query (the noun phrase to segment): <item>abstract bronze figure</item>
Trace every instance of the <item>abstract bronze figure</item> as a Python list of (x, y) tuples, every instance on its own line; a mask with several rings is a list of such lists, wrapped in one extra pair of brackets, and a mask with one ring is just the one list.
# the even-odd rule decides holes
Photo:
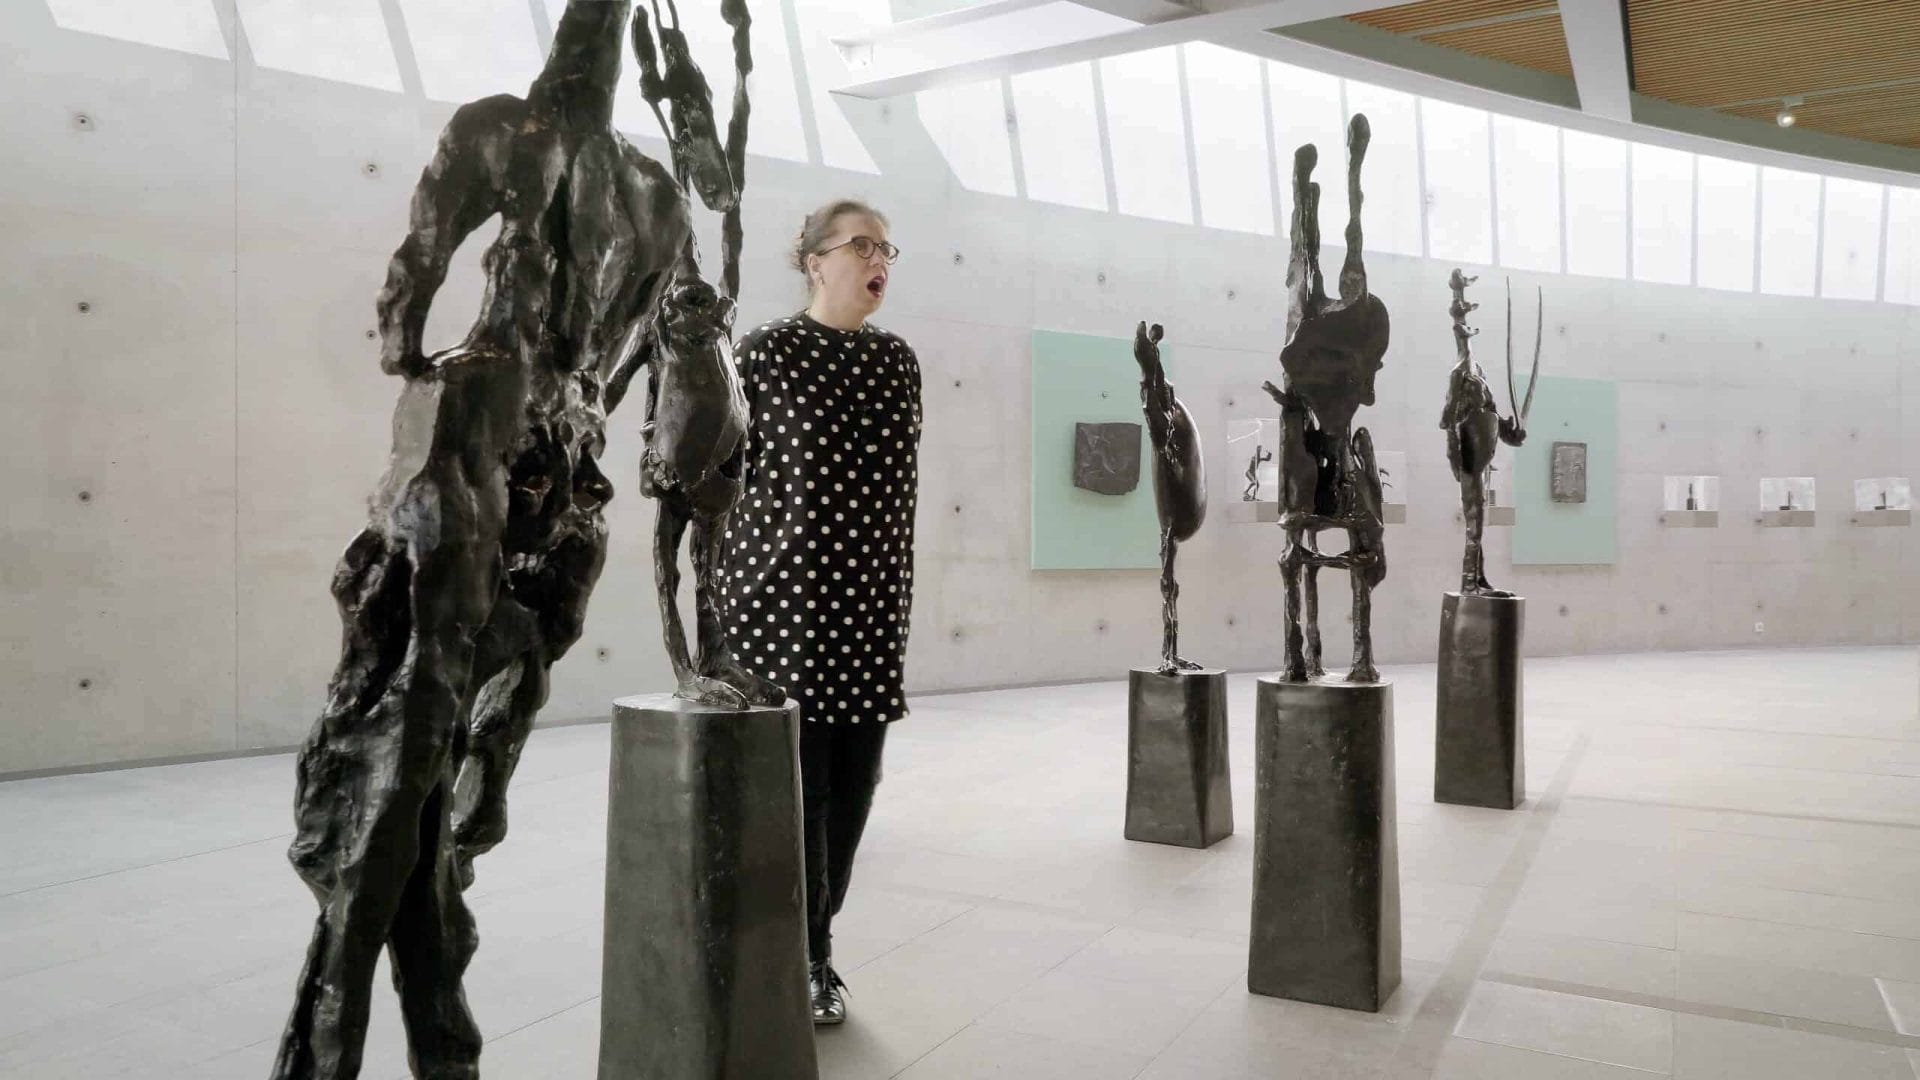
[(1273, 460), (1273, 454), (1257, 443), (1244, 474), (1248, 483), (1243, 492), (1243, 500), (1248, 502), (1257, 501), (1259, 488), (1258, 470), (1261, 465)]
[[(291, 861), (322, 906), (272, 1075), (278, 1078), (351, 1078), (359, 1073), (376, 959), (389, 949), (416, 1077), (477, 1077), (481, 1041), (460, 983), (476, 945), (475, 925), (463, 902), (452, 811), (459, 800), (470, 850), (482, 850), (504, 831), (503, 789), (534, 711), (545, 697), (546, 669), (574, 639), (606, 546), (600, 508), (612, 492), (595, 461), (603, 446), (604, 415), (618, 400), (607, 378), (625, 362), (641, 325), (691, 252), (689, 206), (672, 177), (615, 133), (611, 123), (627, 0), (584, 0), (566, 8), (545, 65), (524, 99), (502, 94), (457, 109), (414, 193), (409, 235), (395, 254), (378, 304), (383, 369), (406, 379), (394, 420), (394, 451), (363, 530), (347, 548), (333, 581), (346, 639), (327, 703), (299, 755)], [(478, 319), (461, 344), (428, 357), (421, 342), (428, 313), (459, 243), (496, 214), (502, 227), (483, 260), (488, 283)], [(475, 752), (465, 799), (456, 799), (456, 776), (471, 738)], [(702, 188), (723, 207), (737, 199), (731, 177)]]
[(1173, 572), (1178, 544), (1192, 536), (1202, 526), (1207, 508), (1204, 465), (1195, 422), (1166, 379), (1158, 345), (1165, 333), (1160, 325), (1141, 322), (1137, 327), (1133, 352), (1142, 372), (1141, 399), (1154, 452), (1153, 467), (1154, 490), (1161, 534), (1163, 621), (1163, 650), (1159, 674), (1198, 670), (1201, 666), (1178, 656), (1177, 583)]
[[(515, 503), (507, 538), (508, 571), (487, 626), (477, 635), (466, 750), (456, 782), (453, 818), (461, 881), (471, 884), (474, 859), (503, 841), (507, 830), (506, 791), (538, 711), (548, 696), (548, 671), (581, 635), (588, 598), (602, 568), (609, 539), (602, 508), (613, 489), (595, 463), (604, 446), (605, 416), (620, 402), (635, 366), (649, 353), (642, 348), (608, 352), (592, 370), (578, 375), (560, 415), (531, 429), (547, 452), (529, 455), (529, 461), (551, 457), (552, 448), (572, 446), (579, 461), (572, 504), (551, 500), (545, 488), (514, 485)], [(678, 187), (663, 183), (660, 168), (614, 134), (622, 161), (647, 199), (660, 201), (640, 249), (609, 260), (599, 269), (608, 274), (624, 270), (656, 279), (645, 312), (610, 319), (603, 334), (620, 335), (656, 316), (667, 290), (658, 276), (695, 277), (688, 189), (712, 210), (724, 212), (737, 239), (742, 169), (734, 169), (713, 122), (710, 90), (677, 26), (658, 26), (667, 71), (663, 78), (644, 9), (632, 22), (632, 44), (640, 63), (642, 91), (667, 136)], [(729, 138), (744, 143), (744, 86), (751, 64), (745, 6), (729, 2), (722, 15), (735, 30), (736, 104)], [(737, 266), (738, 242), (728, 248), (729, 270)]]
[(1532, 372), (1524, 403), (1516, 405), (1512, 365), (1512, 307), (1509, 287), (1507, 310), (1507, 376), (1510, 406), (1516, 408), (1513, 417), (1501, 416), (1493, 394), (1471, 353), (1470, 340), (1478, 331), (1466, 325), (1466, 316), (1479, 306), (1464, 299), (1465, 288), (1478, 279), (1453, 270), (1448, 281), (1453, 297), (1449, 308), (1458, 358), (1451, 377), (1440, 426), (1447, 434), (1449, 459), (1454, 475), (1461, 485), (1462, 511), (1467, 533), (1460, 594), (1505, 597), (1513, 594), (1492, 588), (1485, 575), (1483, 537), (1491, 490), (1488, 476), (1499, 441), (1518, 448), (1526, 437), (1525, 424), (1537, 382), (1544, 316), (1541, 304)]
[[(1264, 385), (1281, 407), (1281, 526), (1287, 538), (1280, 563), (1286, 590), (1286, 645), (1281, 680), (1300, 683), (1323, 674), (1318, 623), (1317, 571), (1327, 567), (1347, 570), (1352, 591), (1353, 659), (1348, 682), (1378, 682), (1370, 635), (1370, 593), (1386, 576), (1382, 484), (1370, 434), (1351, 425), (1358, 407), (1375, 402), (1374, 380), (1389, 342), (1389, 315), (1383, 302), (1368, 291), (1362, 248), (1360, 173), (1371, 134), (1366, 117), (1355, 114), (1347, 134), (1349, 218), (1345, 232), (1347, 252), (1338, 282), (1339, 300), (1328, 298), (1319, 262), (1318, 184), (1311, 181), (1318, 150), (1309, 143), (1296, 151), (1293, 173), (1294, 205), (1290, 233), (1288, 340), (1281, 353), (1282, 386)], [(1331, 556), (1318, 551), (1316, 534), (1331, 528), (1347, 532), (1348, 550)]]

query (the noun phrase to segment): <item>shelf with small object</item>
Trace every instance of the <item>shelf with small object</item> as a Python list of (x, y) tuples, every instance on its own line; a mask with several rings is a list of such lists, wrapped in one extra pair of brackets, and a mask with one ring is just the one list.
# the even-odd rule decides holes
[(1759, 481), (1759, 512), (1755, 522), (1762, 527), (1811, 527), (1815, 524), (1816, 504), (1815, 479), (1811, 477), (1765, 477)]
[(1274, 524), (1279, 520), (1279, 468), (1274, 449), (1279, 444), (1280, 424), (1277, 417), (1232, 419), (1227, 422), (1227, 461), (1236, 468), (1234, 474), (1243, 485), (1239, 497), (1227, 503), (1226, 514), (1229, 524)]
[(1854, 510), (1851, 516), (1851, 524), (1861, 527), (1911, 526), (1912, 508), (1911, 482), (1908, 477), (1878, 477), (1855, 480), (1854, 485)]
[(1713, 528), (1719, 525), (1720, 497), (1720, 477), (1713, 475), (1681, 476), (1669, 475), (1663, 479), (1663, 501), (1659, 522), (1665, 526), (1680, 528), (1696, 527)]

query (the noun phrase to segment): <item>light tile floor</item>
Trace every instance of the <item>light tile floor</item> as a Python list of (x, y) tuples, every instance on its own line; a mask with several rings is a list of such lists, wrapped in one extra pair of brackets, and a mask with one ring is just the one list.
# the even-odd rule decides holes
[[(1433, 667), (1395, 667), (1406, 982), (1382, 1013), (1369, 1015), (1250, 996), (1244, 988), (1252, 819), (1252, 677), (1233, 679), (1236, 835), (1204, 852), (1124, 842), (1125, 687), (1121, 682), (921, 698), (890, 740), (886, 775), (836, 949), (854, 994), (850, 1024), (818, 1036), (823, 1077), (1205, 1080), (1378, 1077), (1383, 1080), (1916, 1079), (1920, 1064), (1920, 692), (1913, 649), (1827, 649), (1540, 659), (1527, 664), (1529, 802), (1513, 813), (1436, 805), (1431, 799)], [(284, 755), (0, 784), (0, 1078), (265, 1077), (313, 913), (312, 900), (285, 865), (292, 761)], [(490, 1078), (591, 1079), (595, 1069), (608, 728), (594, 724), (538, 732), (514, 785), (512, 837), (484, 861), (471, 896), (484, 939), (467, 990), (490, 1042), (483, 1062)], [(382, 976), (365, 1076), (407, 1075), (394, 1002)]]

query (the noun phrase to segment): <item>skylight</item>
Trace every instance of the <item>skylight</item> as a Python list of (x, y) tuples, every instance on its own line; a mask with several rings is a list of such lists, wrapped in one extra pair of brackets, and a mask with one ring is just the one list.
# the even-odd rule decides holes
[[(225, 60), (229, 55), (212, 0), (46, 0), (56, 24), (66, 30), (97, 35)], [(25, 0), (7, 0), (18, 4)]]
[(323, 5), (304, 0), (237, 0), (239, 17), (255, 62), (263, 67), (384, 90), (399, 92), (402, 85), (388, 29), (377, 0), (331, 0)]

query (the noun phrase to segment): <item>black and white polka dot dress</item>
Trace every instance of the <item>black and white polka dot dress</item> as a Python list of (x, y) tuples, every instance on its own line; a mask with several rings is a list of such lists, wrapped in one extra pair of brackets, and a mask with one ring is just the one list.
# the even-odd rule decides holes
[(907, 715), (902, 676), (911, 610), (921, 384), (917, 358), (904, 339), (872, 326), (848, 332), (826, 326), (801, 313), (765, 325), (740, 339), (734, 352), (752, 412), (745, 492), (728, 528), (727, 617), (736, 654), (749, 669), (784, 686), (808, 722), (886, 723)]

